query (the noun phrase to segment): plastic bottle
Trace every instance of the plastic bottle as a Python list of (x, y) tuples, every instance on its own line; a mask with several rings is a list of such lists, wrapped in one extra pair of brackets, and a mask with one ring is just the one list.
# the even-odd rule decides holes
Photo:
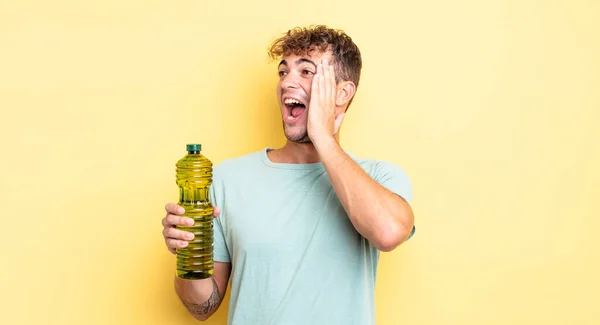
[(186, 209), (183, 216), (193, 218), (195, 222), (193, 226), (178, 226), (177, 228), (186, 231), (192, 232), (195, 236), (193, 240), (189, 241), (187, 246), (176, 250), (177, 261), (176, 272), (177, 276), (184, 279), (204, 279), (212, 276), (214, 263), (213, 258), (213, 206), (210, 201), (209, 194), (209, 188), (212, 183), (212, 162), (201, 154), (201, 144), (187, 144), (187, 154), (176, 163), (176, 182), (179, 188), (179, 205)]

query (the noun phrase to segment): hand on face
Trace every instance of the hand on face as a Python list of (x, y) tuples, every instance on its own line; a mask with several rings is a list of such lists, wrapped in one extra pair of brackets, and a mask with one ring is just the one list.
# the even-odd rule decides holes
[(345, 114), (341, 113), (336, 115), (335, 111), (336, 105), (337, 88), (335, 78), (334, 67), (327, 60), (323, 60), (317, 67), (317, 72), (313, 77), (309, 107), (308, 108), (308, 117), (307, 128), (309, 136), (313, 142), (328, 138), (333, 138), (338, 132)]

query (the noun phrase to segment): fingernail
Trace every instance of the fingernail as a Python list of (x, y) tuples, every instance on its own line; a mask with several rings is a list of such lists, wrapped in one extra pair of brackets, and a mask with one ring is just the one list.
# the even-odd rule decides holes
[(187, 239), (191, 240), (194, 239), (194, 234), (187, 234)]

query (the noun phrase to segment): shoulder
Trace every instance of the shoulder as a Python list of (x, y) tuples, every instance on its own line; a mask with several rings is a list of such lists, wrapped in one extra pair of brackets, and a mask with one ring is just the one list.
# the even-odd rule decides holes
[(225, 185), (230, 183), (239, 184), (242, 180), (247, 179), (249, 175), (255, 175), (257, 171), (264, 167), (263, 157), (264, 153), (261, 149), (241, 156), (226, 159), (213, 165), (212, 175), (213, 185), (217, 191), (224, 189)]
[(237, 176), (237, 175), (246, 173), (250, 169), (257, 167), (259, 167), (262, 162), (263, 150), (253, 152), (240, 156), (232, 158), (229, 158), (218, 163), (213, 166), (213, 176), (216, 178), (221, 178), (227, 175)]
[(381, 179), (387, 176), (399, 177), (409, 182), (410, 182), (409, 176), (403, 168), (399, 165), (390, 161), (367, 158), (359, 158), (353, 155), (350, 155), (356, 163), (372, 177), (376, 179)]
[(407, 172), (400, 165), (390, 161), (367, 158), (359, 158), (351, 154), (350, 155), (354, 161), (372, 178), (377, 182), (391, 191), (401, 196), (410, 203), (412, 200), (412, 182)]

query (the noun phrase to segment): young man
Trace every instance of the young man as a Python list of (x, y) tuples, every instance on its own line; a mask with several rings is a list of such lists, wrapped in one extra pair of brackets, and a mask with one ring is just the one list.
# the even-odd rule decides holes
[[(362, 62), (359, 50), (347, 34), (322, 26), (309, 28), (295, 28), (272, 44), (270, 56), (282, 59), (277, 69), (280, 77), (276, 91), (287, 141), (283, 148), (263, 150), (223, 162), (214, 168), (211, 198), (215, 206), (214, 235), (215, 274), (209, 279), (192, 281), (175, 278), (176, 291), (191, 315), (200, 320), (206, 320), (217, 310), (231, 279), (231, 298), (227, 323), (235, 325), (255, 324), (266, 325), (299, 324), (374, 324), (374, 289), (379, 251), (392, 251), (414, 233), (414, 218), (410, 205), (412, 190), (410, 180), (401, 168), (387, 162), (357, 158), (343, 150), (339, 143), (339, 131), (346, 111), (357, 89)], [(167, 204), (163, 221), (165, 242), (171, 252), (187, 244), (188, 234), (173, 227), (188, 224), (192, 221), (179, 216), (184, 210), (174, 204)]]

